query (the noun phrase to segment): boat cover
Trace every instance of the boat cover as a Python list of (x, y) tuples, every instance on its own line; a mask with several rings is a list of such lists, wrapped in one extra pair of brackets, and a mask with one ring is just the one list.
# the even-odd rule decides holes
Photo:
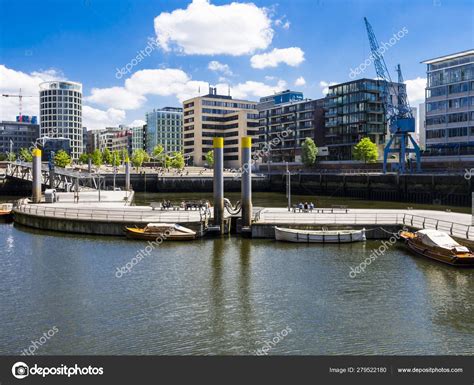
[(458, 252), (469, 252), (469, 249), (461, 245), (453, 239), (447, 234), (443, 232), (436, 230), (429, 229), (426, 229), (415, 232), (420, 238), (423, 244), (430, 246), (436, 246), (451, 250), (454, 249)]

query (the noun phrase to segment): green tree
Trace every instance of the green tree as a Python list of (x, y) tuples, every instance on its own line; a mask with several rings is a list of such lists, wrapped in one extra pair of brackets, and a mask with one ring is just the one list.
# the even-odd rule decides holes
[(148, 154), (142, 149), (138, 149), (132, 152), (131, 161), (134, 167), (138, 168), (137, 169), (142, 166), (142, 165), (146, 160), (147, 156), (149, 160), (149, 158)]
[(106, 147), (102, 153), (102, 160), (103, 160), (105, 164), (111, 164), (112, 162), (112, 154), (108, 148)]
[(55, 166), (63, 168), (71, 164), (71, 158), (64, 150), (60, 150), (55, 154), (54, 161)]
[(378, 149), (376, 144), (371, 141), (369, 137), (365, 137), (360, 140), (355, 146), (353, 150), (353, 155), (355, 159), (364, 161), (364, 163), (372, 163), (377, 161), (378, 157)]
[(7, 160), (7, 154), (5, 153), (0, 153), (0, 161), (4, 161)]
[(91, 154), (85, 153), (84, 153), (80, 155), (78, 161), (81, 165), (82, 164), (88, 163), (89, 158), (91, 158)]
[(102, 153), (101, 153), (99, 149), (95, 149), (91, 155), (92, 162), (96, 167), (100, 167), (103, 163)]
[(12, 152), (8, 152), (7, 155), (7, 160), (11, 162), (15, 161), (16, 159), (16, 154)]
[(205, 156), (206, 161), (210, 168), (211, 167), (215, 164), (214, 163), (213, 151), (211, 150), (207, 152)]
[(32, 162), (33, 158), (32, 154), (30, 150), (26, 148), (21, 148), (19, 152), (19, 158), (24, 161), (27, 162)]
[(185, 165), (184, 157), (183, 153), (179, 152), (174, 152), (173, 155), (173, 157), (170, 163), (170, 166), (173, 168), (179, 169), (183, 169)]
[(161, 156), (164, 150), (163, 146), (160, 144), (158, 145), (157, 145), (153, 148), (152, 155), (154, 159), (160, 159)]
[(314, 142), (311, 138), (307, 137), (303, 143), (302, 146), (302, 161), (305, 166), (309, 167), (313, 165), (315, 163), (318, 152), (318, 148), (316, 146)]
[(119, 166), (121, 163), (121, 155), (119, 151), (118, 150), (114, 150), (111, 155), (111, 165), (114, 166)]
[(120, 153), (120, 158), (122, 162), (125, 162), (128, 158), (129, 160), (129, 153), (127, 149), (126, 148), (122, 148), (119, 153)]

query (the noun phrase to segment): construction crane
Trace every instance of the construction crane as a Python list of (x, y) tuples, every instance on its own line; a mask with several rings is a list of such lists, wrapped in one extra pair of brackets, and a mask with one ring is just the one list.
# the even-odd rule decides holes
[[(378, 77), (381, 81), (381, 97), (383, 104), (385, 114), (389, 127), (390, 137), (384, 149), (383, 168), (383, 172), (386, 173), (389, 153), (398, 153), (398, 170), (402, 173), (406, 172), (407, 155), (415, 152), (417, 171), (421, 171), (420, 152), (420, 148), (410, 133), (415, 133), (415, 120), (413, 116), (403, 84), (403, 78), (400, 65), (397, 66), (398, 82), (402, 85), (393, 83), (388, 70), (382, 53), (372, 27), (365, 16), (364, 18), (365, 23), (376, 72)], [(412, 144), (413, 148), (408, 147), (409, 142)], [(396, 102), (391, 98), (395, 98)]]
[(19, 94), (2, 94), (3, 97), (15, 97), (19, 98), (19, 114), (21, 120), (22, 112), (22, 99), (25, 97), (36, 97), (34, 96), (26, 95), (22, 95), (22, 91), (20, 87), (19, 92)]

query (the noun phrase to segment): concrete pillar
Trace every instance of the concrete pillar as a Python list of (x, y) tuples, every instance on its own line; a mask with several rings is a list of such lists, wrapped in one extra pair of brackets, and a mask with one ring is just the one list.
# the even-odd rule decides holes
[(88, 173), (90, 174), (92, 171), (92, 161), (90, 157), (88, 160)]
[(215, 137), (213, 140), (214, 162), (214, 175), (213, 184), (214, 206), (214, 225), (220, 227), (220, 233), (223, 234), (224, 232), (224, 190), (223, 167), (223, 152), (224, 142), (223, 138)]
[(49, 169), (50, 177), (49, 184), (51, 189), (53, 189), (55, 188), (54, 184), (55, 176), (55, 169), (54, 165)]
[(126, 160), (125, 165), (125, 189), (126, 191), (130, 191), (130, 164), (129, 160)]
[(247, 227), (251, 226), (252, 214), (252, 198), (251, 175), (251, 152), (252, 142), (251, 137), (243, 137), (241, 145), (241, 156), (242, 162), (241, 185), (242, 219), (242, 226)]
[(32, 185), (32, 197), (33, 203), (40, 203), (42, 195), (41, 172), (41, 168), (42, 164), (41, 162), (42, 150), (35, 148), (32, 152), (33, 157), (32, 166), (32, 174), (33, 178)]

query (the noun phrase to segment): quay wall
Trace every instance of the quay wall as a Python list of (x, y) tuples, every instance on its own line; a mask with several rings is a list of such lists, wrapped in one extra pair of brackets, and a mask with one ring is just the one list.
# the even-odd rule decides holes
[[(293, 194), (318, 195), (327, 195), (358, 198), (366, 200), (379, 200), (430, 204), (437, 205), (472, 206), (471, 196), (474, 189), (470, 179), (466, 179), (461, 175), (424, 174), (416, 175), (398, 175), (394, 174), (376, 175), (366, 175), (308, 174), (300, 173), (291, 177), (291, 186)], [(286, 186), (286, 177), (282, 175), (271, 175), (269, 182), (271, 191), (285, 192)]]
[[(147, 223), (114, 221), (88, 220), (73, 218), (65, 218), (49, 217), (24, 213), (15, 211), (14, 216), (15, 222), (22, 225), (38, 229), (71, 233), (83, 234), (102, 235), (125, 236), (124, 228), (137, 226), (142, 227)], [(198, 236), (202, 236), (204, 232), (203, 227), (200, 222), (182, 222), (181, 225), (193, 230), (197, 232)]]

